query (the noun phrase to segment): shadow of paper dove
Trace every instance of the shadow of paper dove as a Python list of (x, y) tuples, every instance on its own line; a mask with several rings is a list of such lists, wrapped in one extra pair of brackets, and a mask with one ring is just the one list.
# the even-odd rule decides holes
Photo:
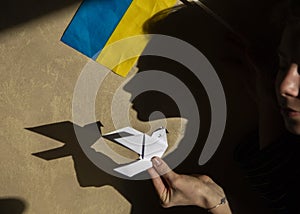
[[(48, 136), (48, 137), (56, 140), (64, 144), (63, 146), (45, 151), (34, 153), (31, 154), (45, 160), (52, 160), (69, 156), (74, 152), (74, 146), (69, 142), (77, 142), (76, 134), (74, 133), (74, 126), (79, 126), (68, 121), (67, 121), (57, 123), (45, 125), (37, 127), (25, 128), (27, 130), (32, 131), (39, 134)], [(85, 143), (92, 145), (95, 141), (101, 137), (101, 129), (100, 129), (103, 125), (98, 120), (95, 125), (95, 123), (88, 124), (82, 128), (82, 132), (84, 132), (85, 136), (89, 136)], [(98, 128), (99, 132), (95, 132), (90, 129), (96, 125)], [(66, 133), (73, 133), (75, 134), (68, 134)]]

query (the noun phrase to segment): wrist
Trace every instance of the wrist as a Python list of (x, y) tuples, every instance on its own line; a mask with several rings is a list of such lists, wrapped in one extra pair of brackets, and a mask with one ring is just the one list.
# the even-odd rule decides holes
[(217, 214), (231, 214), (231, 212), (228, 201), (227, 201), (226, 197), (225, 197), (221, 199), (219, 203), (212, 207), (208, 209), (207, 208), (208, 213)]
[(225, 198), (225, 194), (222, 190), (224, 196), (223, 197), (219, 195), (218, 196), (214, 196), (210, 194), (207, 194), (205, 198), (206, 204), (206, 210), (209, 212), (207, 213), (218, 214), (230, 214), (232, 213), (230, 209), (229, 202), (228, 203), (226, 196)]

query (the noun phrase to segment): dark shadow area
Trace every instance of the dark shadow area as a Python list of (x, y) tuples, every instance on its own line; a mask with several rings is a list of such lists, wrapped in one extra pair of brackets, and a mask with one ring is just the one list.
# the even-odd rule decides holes
[[(133, 106), (132, 106), (138, 113), (138, 119), (144, 121), (148, 121), (150, 116), (152, 112), (158, 111), (162, 112), (166, 118), (179, 117), (180, 113), (178, 107), (172, 98), (166, 94), (161, 93), (156, 91), (147, 91), (137, 95), (133, 101), (132, 99)], [(139, 69), (142, 71), (144, 64), (142, 58), (139, 62)], [(125, 88), (129, 93), (131, 90), (129, 85), (128, 85)], [(155, 114), (153, 120), (156, 119), (160, 119), (162, 118), (157, 115), (156, 117)], [(154, 59), (155, 63), (156, 64), (157, 64), (159, 59)], [(160, 69), (165, 70), (165, 68), (160, 68), (154, 67), (154, 69)], [(166, 63), (172, 63), (167, 61)]]
[(35, 19), (52, 12), (62, 9), (76, 3), (82, 2), (78, 0), (41, 0), (43, 1), (37, 0), (29, 0), (25, 1), (19, 0), (11, 0), (9, 1), (3, 1), (1, 7), (0, 12), (1, 16), (0, 23), (0, 31), (13, 26), (24, 23), (31, 20)]
[[(248, 92), (250, 85), (255, 86), (254, 76), (250, 69), (244, 53), (247, 48), (252, 55), (255, 63), (266, 72), (277, 71), (275, 49), (278, 42), (280, 31), (280, 25), (264, 28), (269, 22), (267, 17), (272, 11), (275, 1), (251, 8), (258, 11), (265, 10), (266, 14), (248, 16), (246, 23), (239, 19), (241, 9), (230, 15), (236, 18), (236, 23), (227, 22), (234, 26), (234, 32), (224, 26), (200, 7), (194, 4), (169, 11), (168, 17), (165, 12), (158, 14), (145, 24), (145, 28), (148, 33), (167, 35), (178, 38), (191, 44), (203, 53), (214, 67), (222, 83), (225, 93), (227, 105), (227, 118), (226, 129), (221, 144), (212, 159), (203, 166), (198, 166), (198, 160), (209, 131), (211, 110), (207, 95), (201, 83), (188, 69), (181, 64), (165, 58), (154, 56), (141, 56), (138, 62), (139, 73), (151, 70), (159, 70), (175, 76), (187, 86), (196, 99), (201, 120), (201, 126), (197, 142), (190, 154), (180, 165), (175, 168), (176, 172), (187, 174), (206, 174), (210, 176), (225, 189), (234, 213), (273, 213), (266, 206), (261, 198), (247, 184), (237, 164), (233, 159), (233, 154), (237, 145), (243, 142), (251, 133), (257, 129), (258, 121), (258, 114), (256, 105)], [(136, 97), (132, 102), (140, 120), (147, 121), (153, 111), (160, 111), (167, 117), (183, 117), (176, 108), (176, 104), (163, 93), (154, 92), (135, 95), (134, 85), (144, 83), (137, 83), (134, 77), (123, 89), (132, 94), (132, 97)], [(180, 145), (177, 150), (165, 158), (168, 163), (173, 157), (180, 157), (181, 148), (186, 145)], [(247, 24), (257, 24), (257, 28), (247, 29)], [(190, 128), (187, 124), (185, 135), (187, 135)], [(271, 39), (267, 40), (270, 33), (274, 35)], [(254, 203), (249, 208), (248, 200)], [(148, 47), (152, 45), (150, 40)], [(257, 22), (260, 18), (262, 22)]]
[(23, 199), (17, 198), (0, 198), (0, 213), (3, 214), (22, 214), (26, 209), (26, 203)]

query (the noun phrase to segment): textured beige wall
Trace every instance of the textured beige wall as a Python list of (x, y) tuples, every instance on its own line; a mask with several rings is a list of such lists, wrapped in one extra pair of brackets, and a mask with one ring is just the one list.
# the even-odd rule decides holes
[(78, 6), (74, 6), (52, 13), (18, 26), (0, 32), (0, 50), (1, 64), (0, 71), (1, 75), (0, 84), (0, 184), (0, 198), (18, 198), (25, 202), (26, 206), (25, 213), (129, 213), (131, 208), (130, 203), (112, 187), (108, 185), (96, 188), (90, 187), (81, 188), (77, 180), (72, 159), (68, 157), (51, 161), (45, 161), (30, 154), (62, 146), (57, 141), (47, 138), (24, 129), (24, 128), (64, 121), (72, 121), (71, 105), (73, 91), (77, 78), (87, 61), (85, 57), (60, 42), (60, 37), (71, 19)]
[[(57, 11), (31, 21), (0, 32), (0, 55), (1, 59), (0, 106), (0, 140), (0, 199), (13, 198), (21, 200), (25, 205), (25, 213), (123, 213), (131, 213), (132, 204), (109, 183), (114, 179), (109, 177), (107, 182), (100, 185), (103, 174), (97, 174), (99, 181), (82, 184), (77, 178), (82, 175), (76, 175), (76, 166), (71, 156), (50, 161), (46, 161), (31, 154), (63, 146), (60, 142), (25, 129), (65, 121), (72, 121), (72, 98), (75, 85), (80, 74), (83, 69), (98, 69), (96, 65), (78, 52), (60, 42), (60, 38), (79, 4)], [(106, 132), (114, 130), (113, 122), (111, 118), (111, 103), (114, 94), (125, 79), (113, 73), (109, 73), (106, 78), (98, 93), (96, 103), (96, 117), (105, 125), (102, 131)], [(128, 106), (131, 124), (142, 131), (148, 132), (159, 126), (165, 122), (157, 121), (150, 124), (136, 120), (136, 112)], [(182, 133), (178, 126), (179, 119), (171, 119), (167, 128), (174, 135), (169, 135), (170, 142), (178, 142)], [(108, 142), (109, 146), (116, 151), (122, 153), (123, 157), (134, 158), (133, 154), (121, 147)], [(129, 104), (130, 95), (121, 89), (118, 93), (122, 93), (120, 102)], [(115, 185), (122, 189), (125, 183)], [(169, 152), (175, 148), (171, 143)], [(86, 63), (90, 63), (90, 68), (85, 67)], [(117, 126), (122, 127), (122, 119)], [(123, 159), (113, 159), (120, 163)], [(134, 188), (134, 184), (130, 184), (129, 188)], [(88, 178), (94, 175), (83, 175)], [(117, 112), (115, 118), (119, 118)], [(98, 169), (94, 168), (90, 172)]]

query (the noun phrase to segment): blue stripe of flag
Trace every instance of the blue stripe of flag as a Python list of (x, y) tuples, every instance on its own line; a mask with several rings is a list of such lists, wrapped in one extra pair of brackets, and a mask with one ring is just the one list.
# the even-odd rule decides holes
[(61, 39), (61, 41), (79, 51), (85, 55), (91, 58), (100, 52), (103, 48), (130, 5), (133, 0), (85, 0), (81, 5), (77, 11), (71, 22), (65, 31)]

